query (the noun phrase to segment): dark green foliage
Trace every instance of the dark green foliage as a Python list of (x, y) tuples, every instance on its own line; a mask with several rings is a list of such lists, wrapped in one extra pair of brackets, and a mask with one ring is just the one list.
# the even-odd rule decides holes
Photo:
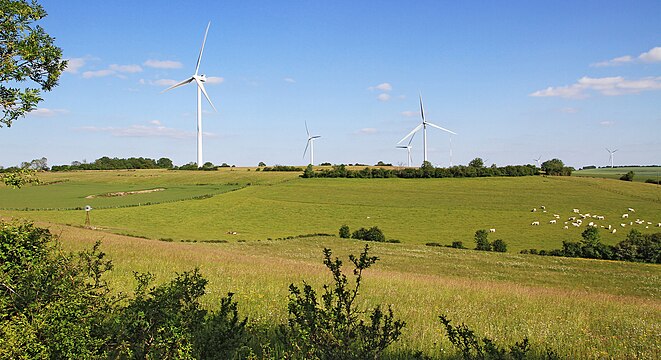
[(463, 359), (474, 359), (478, 360), (495, 359), (516, 359), (526, 359), (527, 355), (530, 350), (530, 345), (527, 337), (508, 348), (501, 347), (492, 340), (486, 337), (480, 339), (465, 323), (458, 326), (453, 326), (448, 318), (444, 315), (440, 315), (441, 322), (447, 332), (447, 336), (450, 341), (460, 352)]
[(309, 164), (305, 169), (303, 174), (299, 176), (301, 176), (303, 178), (309, 178), (316, 177), (316, 175), (311, 164)]
[(258, 167), (265, 167), (266, 165), (267, 164), (263, 162), (259, 162)]
[(0, 174), (0, 180), (6, 185), (13, 188), (17, 189), (22, 187), (27, 184), (39, 184), (40, 182), (36, 175), (35, 170), (28, 169), (24, 168), (12, 168)]
[(556, 158), (557, 159), (548, 160), (542, 163), (541, 168), (547, 175), (564, 176), (571, 176), (571, 174), (574, 169), (570, 167), (565, 167), (563, 162)]
[(648, 178), (645, 182), (645, 183), (649, 183), (654, 184), (661, 185), (661, 180), (649, 179)]
[(507, 250), (507, 246), (505, 242), (501, 239), (496, 239), (491, 245), (493, 251), (498, 252), (506, 252)]
[(469, 162), (468, 166), (474, 168), (480, 168), (484, 167), (484, 163), (482, 159), (478, 157), (474, 159)]
[(393, 311), (389, 306), (386, 312), (379, 305), (373, 309), (366, 318), (362, 314), (367, 313), (355, 305), (362, 279), (362, 272), (378, 261), (377, 257), (368, 255), (369, 248), (367, 244), (358, 258), (351, 254), (349, 258), (354, 267), (355, 282), (353, 288), (349, 283), (348, 278), (341, 272), (342, 262), (337, 258), (331, 260), (331, 251), (324, 248), (324, 263), (333, 275), (333, 285), (324, 285), (320, 303), (317, 295), (310, 285), (304, 283), (303, 290), (291, 283), (289, 290), (289, 318), (287, 327), (282, 328), (282, 334), (292, 353), (301, 358), (328, 359), (376, 359), (392, 343), (398, 340), (405, 322), (394, 319)]
[(262, 171), (273, 171), (292, 172), (299, 172), (304, 170), (303, 168), (295, 166), (276, 165), (272, 167), (263, 167)]
[(437, 247), (441, 247), (445, 245), (442, 244), (437, 242), (429, 242), (424, 245), (428, 246)]
[(351, 236), (352, 238), (362, 240), (379, 242), (383, 242), (386, 240), (384, 235), (382, 231), (376, 226), (367, 229), (361, 228), (353, 232)]
[(628, 172), (620, 177), (620, 180), (627, 181), (633, 181), (635, 174), (633, 171), (628, 171)]
[(351, 235), (349, 227), (345, 224), (346, 225), (342, 225), (339, 230), (339, 237), (342, 238), (350, 238)]
[(467, 248), (464, 246), (462, 241), (453, 241), (451, 245), (452, 248), (463, 249)]
[[(51, 171), (91, 170), (105, 170), (128, 169), (145, 169), (168, 168), (172, 168), (172, 161), (167, 158), (161, 158), (157, 161), (153, 159), (140, 157), (138, 158), (133, 157), (125, 159), (121, 158), (111, 158), (104, 156), (91, 163), (86, 163), (74, 162), (70, 165), (58, 165), (52, 166)], [(195, 164), (195, 169), (198, 169)]]
[(173, 164), (172, 160), (168, 158), (163, 157), (159, 159), (158, 159), (156, 163), (157, 167), (165, 169), (171, 169), (174, 167)]
[(493, 166), (488, 168), (484, 167), (459, 166), (455, 166), (448, 168), (435, 168), (431, 163), (427, 162), (421, 168), (404, 168), (390, 169), (378, 167), (371, 168), (367, 167), (361, 170), (348, 170), (345, 165), (333, 165), (331, 169), (321, 169), (315, 173), (310, 166), (301, 177), (306, 178), (318, 177), (327, 178), (447, 178), (454, 177), (458, 178), (475, 177), (502, 176), (530, 176), (539, 174), (539, 169), (531, 165), (520, 165), (500, 167)]
[(492, 247), (488, 240), (488, 234), (487, 230), (481, 229), (482, 230), (477, 230), (474, 237), (476, 244), (476, 250), (489, 251), (491, 251)]

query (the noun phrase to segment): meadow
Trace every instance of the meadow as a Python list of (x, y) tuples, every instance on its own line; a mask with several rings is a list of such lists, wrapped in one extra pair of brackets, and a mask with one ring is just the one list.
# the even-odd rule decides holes
[(652, 166), (648, 167), (624, 167), (606, 168), (586, 169), (573, 172), (573, 176), (603, 178), (614, 179), (618, 179), (623, 175), (632, 170), (635, 174), (633, 181), (638, 182), (644, 182), (649, 179), (657, 180), (661, 179), (661, 167), (657, 166)]
[[(537, 354), (549, 346), (568, 358), (658, 358), (661, 353), (661, 269), (658, 265), (523, 255), (518, 250), (560, 248), (563, 240), (578, 241), (585, 227), (564, 229), (562, 224), (548, 224), (553, 214), (573, 216), (572, 208), (606, 217), (602, 224), (615, 224), (619, 233), (600, 232), (603, 242), (613, 244), (623, 239), (631, 224), (621, 228), (622, 214), (634, 207), (633, 217), (661, 223), (661, 190), (656, 185), (591, 178), (553, 177), (450, 179), (300, 179), (297, 173), (264, 173), (241, 167), (214, 172), (165, 171), (161, 170), (56, 173), (39, 174), (46, 185), (14, 190), (0, 187), (0, 208), (28, 208), (32, 211), (0, 210), (0, 217), (31, 219), (51, 228), (69, 251), (89, 248), (98, 239), (116, 266), (107, 279), (117, 291), (130, 293), (135, 285), (133, 271), (154, 273), (160, 283), (171, 279), (174, 273), (199, 268), (210, 281), (205, 303), (212, 306), (228, 291), (235, 292), (241, 310), (256, 328), (286, 322), (287, 285), (305, 281), (318, 288), (331, 280), (322, 263), (322, 248), (327, 247), (346, 262), (348, 253), (358, 254), (366, 242), (329, 236), (280, 239), (315, 233), (336, 234), (341, 224), (357, 227), (379, 226), (388, 238), (402, 241), (396, 244), (371, 243), (372, 253), (381, 259), (367, 271), (360, 305), (393, 304), (395, 314), (408, 322), (402, 341), (391, 347), (393, 357), (416, 350), (441, 359), (455, 354), (439, 325), (438, 315), (445, 314), (456, 323), (465, 322), (479, 334), (509, 345), (528, 336)], [(121, 197), (123, 207), (91, 210), (91, 221), (96, 230), (82, 228), (86, 216), (82, 210), (38, 210), (47, 204), (81, 201), (79, 206), (86, 206), (84, 196), (99, 193), (157, 188), (177, 189), (200, 187), (201, 192), (218, 191), (212, 196), (187, 201), (183, 191), (178, 201), (147, 205), (138, 196), (165, 196), (166, 191)], [(508, 253), (492, 253), (425, 246), (427, 242), (463, 241), (470, 248), (475, 230), (496, 228), (489, 240), (500, 238), (508, 243)], [(659, 232), (659, 227), (633, 226), (643, 232)], [(540, 226), (531, 226), (531, 221), (540, 221)]]

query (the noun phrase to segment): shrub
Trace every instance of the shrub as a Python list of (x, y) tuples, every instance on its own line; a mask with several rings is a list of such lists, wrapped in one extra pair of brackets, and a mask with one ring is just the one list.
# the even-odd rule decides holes
[(451, 245), (452, 248), (463, 249), (467, 248), (463, 245), (463, 242), (459, 241), (453, 241)]
[(501, 239), (497, 239), (491, 244), (492, 248), (493, 251), (498, 252), (506, 252), (507, 250), (507, 246), (505, 242)]
[(635, 173), (632, 171), (630, 171), (620, 177), (620, 180), (627, 181), (633, 181), (633, 180)]
[(383, 242), (385, 241), (385, 237), (382, 231), (377, 227), (375, 226), (368, 229), (363, 228), (357, 229), (359, 230), (354, 231), (351, 237), (355, 239), (365, 240), (368, 241)]
[(351, 234), (348, 225), (345, 224), (341, 226), (339, 230), (339, 237), (342, 238), (350, 238)]
[(489, 251), (491, 251), (491, 245), (488, 240), (488, 233), (486, 230), (482, 229), (481, 230), (477, 230), (475, 234), (476, 250)]
[(645, 183), (649, 183), (654, 184), (661, 185), (661, 180), (649, 179), (648, 178), (645, 182)]
[(315, 290), (305, 282), (302, 289), (291, 283), (289, 290), (289, 318), (287, 327), (281, 328), (281, 332), (296, 358), (337, 359), (376, 359), (392, 343), (398, 340), (406, 322), (395, 320), (391, 306), (385, 311), (378, 305), (368, 315), (369, 320), (364, 318), (365, 311), (358, 308), (354, 302), (358, 294), (362, 279), (362, 273), (379, 259), (374, 256), (368, 256), (370, 246), (366, 245), (362, 253), (357, 257), (350, 254), (349, 258), (354, 266), (355, 285), (351, 287), (341, 268), (343, 263), (337, 258), (331, 259), (331, 249), (324, 249), (324, 263), (332, 274), (334, 283), (323, 287), (324, 292), (319, 303)]

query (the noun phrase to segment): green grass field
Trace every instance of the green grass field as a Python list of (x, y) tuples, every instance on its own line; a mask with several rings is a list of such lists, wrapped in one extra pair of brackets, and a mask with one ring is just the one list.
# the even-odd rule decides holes
[[(560, 248), (563, 240), (578, 241), (585, 227), (562, 229), (573, 208), (606, 217), (599, 225), (611, 224), (619, 230), (614, 234), (601, 230), (602, 241), (612, 244), (622, 240), (631, 227), (646, 232), (661, 232), (661, 189), (656, 185), (583, 177), (551, 177), (444, 179), (300, 179), (297, 173), (266, 173), (240, 168), (211, 172), (194, 172), (151, 170), (39, 174), (46, 186), (30, 186), (17, 190), (0, 187), (0, 208), (27, 208), (31, 211), (0, 210), (0, 217), (31, 219), (51, 227), (70, 251), (88, 248), (97, 240), (103, 241), (102, 249), (114, 260), (115, 269), (108, 277), (116, 291), (131, 292), (133, 271), (156, 273), (158, 281), (166, 281), (175, 273), (199, 267), (210, 281), (206, 304), (214, 304), (228, 291), (236, 292), (240, 309), (254, 324), (269, 325), (286, 321), (287, 285), (305, 280), (318, 288), (331, 278), (322, 265), (322, 248), (329, 247), (346, 262), (346, 254), (360, 252), (365, 242), (328, 237), (275, 240), (283, 237), (314, 233), (336, 234), (341, 224), (347, 224), (353, 229), (378, 225), (389, 238), (403, 241), (399, 244), (370, 244), (381, 260), (367, 272), (361, 301), (362, 305), (393, 304), (395, 312), (409, 323), (402, 341), (393, 347), (391, 355), (419, 349), (438, 358), (454, 353), (439, 326), (438, 315), (445, 313), (456, 323), (465, 322), (480, 334), (510, 345), (528, 335), (537, 353), (549, 346), (568, 358), (657, 359), (661, 353), (661, 269), (658, 265), (521, 255), (518, 250), (530, 248), (545, 249)], [(96, 209), (90, 213), (94, 230), (82, 229), (86, 214), (80, 210), (36, 210), (54, 203), (72, 203), (91, 194), (166, 187), (166, 191), (107, 199), (132, 207)], [(471, 248), (475, 230), (496, 228), (489, 240), (501, 238), (509, 245), (507, 254), (424, 246), (426, 242), (462, 241)], [(654, 223), (633, 226), (621, 218), (622, 213)], [(197, 189), (202, 193), (217, 191), (211, 198), (184, 200)], [(140, 196), (152, 196), (163, 203), (145, 206)], [(177, 197), (175, 202), (164, 202), (169, 188)], [(555, 214), (562, 216), (559, 224), (548, 224)], [(224, 240), (228, 243), (177, 242)], [(148, 238), (127, 237), (115, 234), (129, 234)], [(531, 221), (540, 221), (540, 226), (531, 226)]]
[(615, 168), (603, 168), (580, 170), (572, 173), (573, 176), (601, 178), (614, 179), (618, 179), (623, 175), (632, 170), (635, 174), (633, 181), (637, 182), (644, 182), (649, 179), (657, 180), (661, 179), (661, 167), (617, 167)]

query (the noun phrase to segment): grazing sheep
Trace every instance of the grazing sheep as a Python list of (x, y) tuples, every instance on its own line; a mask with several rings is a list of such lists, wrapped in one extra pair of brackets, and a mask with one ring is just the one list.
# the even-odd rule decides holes
[(494, 228), (490, 228), (489, 231), (491, 233), (495, 233), (496, 231), (496, 229)]
[(622, 215), (623, 220), (624, 219), (629, 217), (629, 215), (625, 213), (625, 214)]
[(537, 210), (538, 209), (534, 208), (530, 211), (533, 212), (537, 212)]
[(589, 226), (593, 226), (596, 224), (593, 222), (591, 222), (587, 225)]
[(564, 225), (567, 225), (569, 223), (566, 221), (565, 220)]
[(557, 214), (553, 214), (553, 217), (557, 219), (561, 218), (559, 217), (561, 216)]
[(549, 224), (556, 224), (557, 221), (554, 219), (552, 220), (551, 221), (550, 219)]
[(612, 226), (610, 225), (608, 225), (607, 229), (610, 230), (611, 230)]
[(627, 225), (624, 223), (619, 224), (622, 226), (620, 227), (624, 227)]
[(658, 222), (657, 227), (661, 227), (661, 223), (659, 223)]
[(574, 223), (571, 224), (576, 227), (580, 227), (581, 224), (579, 223), (574, 222)]
[(595, 217), (599, 220), (603, 220), (606, 218), (603, 216), (597, 216)]
[(636, 211), (632, 208), (628, 208), (628, 211), (630, 212), (634, 212)]
[(617, 229), (613, 229), (611, 233), (615, 234), (617, 231)]
[(539, 221), (533, 221), (531, 224), (531, 225), (536, 226), (538, 226), (540, 224)]
[(580, 213), (580, 210), (578, 209), (573, 209), (573, 212), (576, 213)]
[(542, 205), (539, 207), (543, 210), (545, 210), (546, 209), (544, 205)]
[(566, 225), (562, 228), (566, 230), (567, 228), (568, 230), (568, 226)]
[(569, 217), (568, 220), (571, 221), (575, 221), (576, 219), (576, 217)]

